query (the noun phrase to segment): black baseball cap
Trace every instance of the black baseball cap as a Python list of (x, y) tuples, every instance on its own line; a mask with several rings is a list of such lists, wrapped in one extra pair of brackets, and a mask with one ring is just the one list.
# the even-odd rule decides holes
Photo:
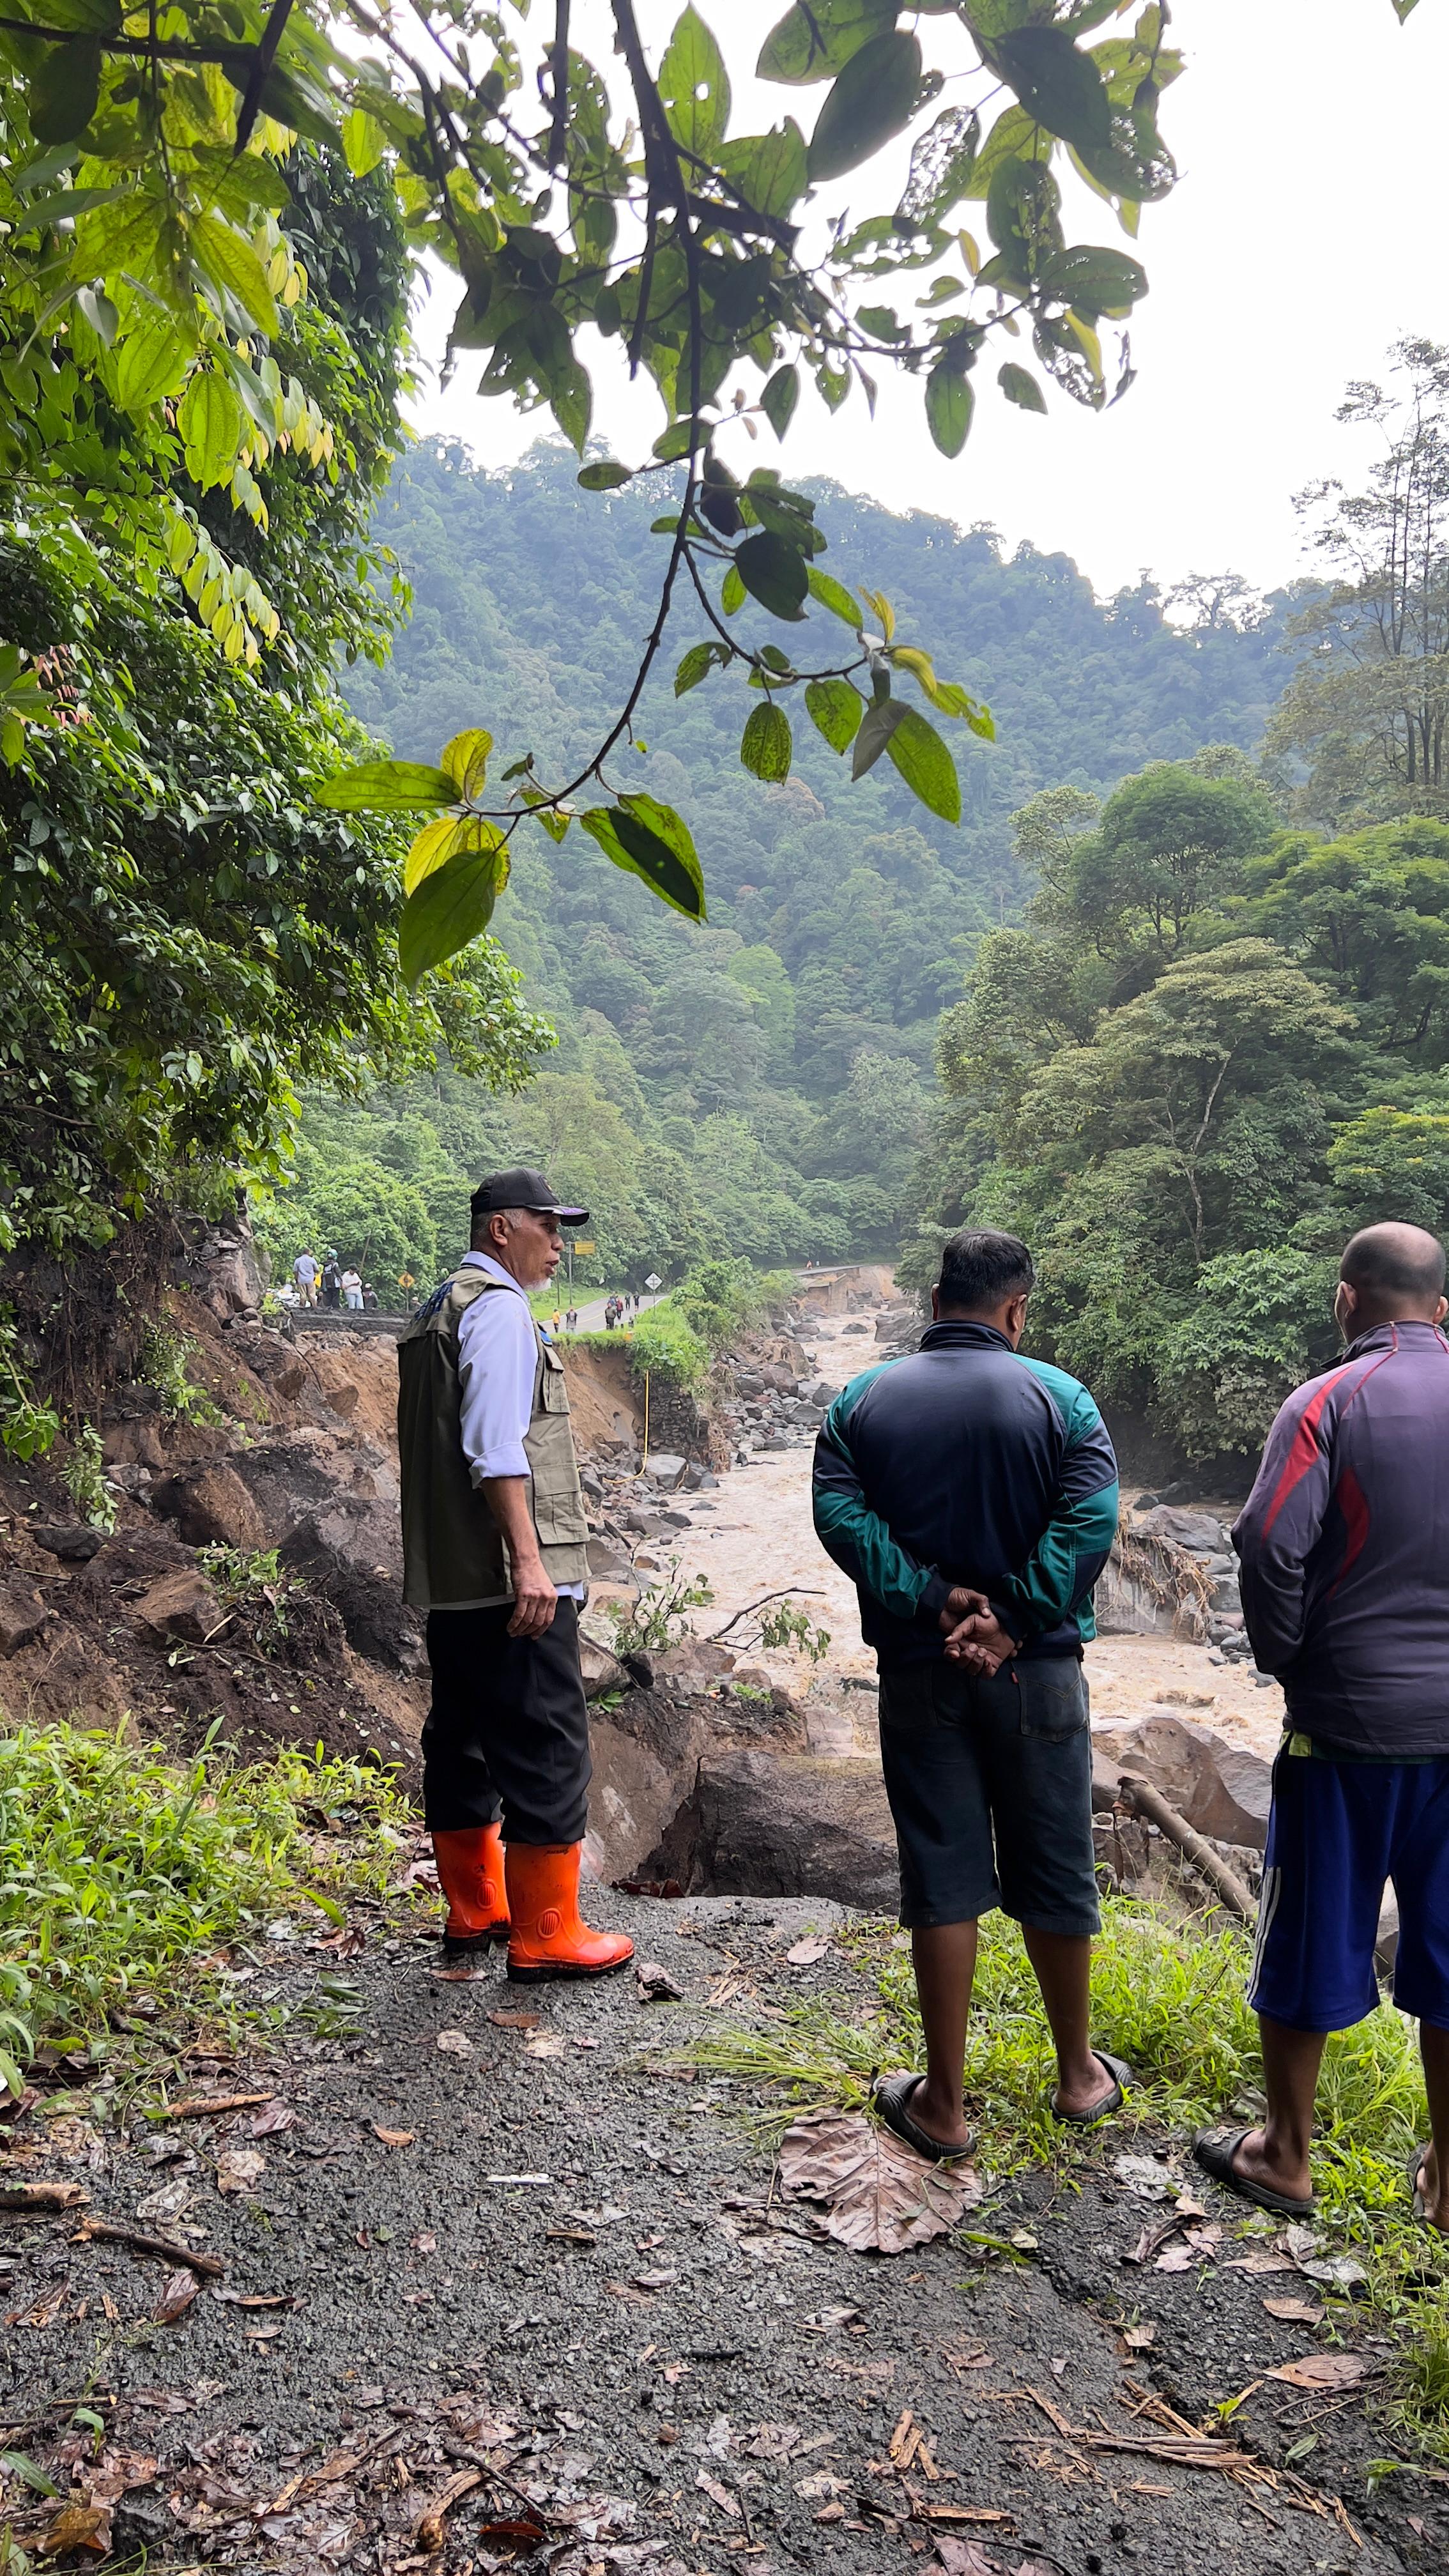
[(493, 1212), (515, 1208), (554, 1214), (562, 1225), (577, 1226), (589, 1223), (589, 1212), (585, 1209), (563, 1204), (541, 1171), (526, 1167), (516, 1167), (484, 1177), (471, 1196), (470, 1209), (475, 1222)]

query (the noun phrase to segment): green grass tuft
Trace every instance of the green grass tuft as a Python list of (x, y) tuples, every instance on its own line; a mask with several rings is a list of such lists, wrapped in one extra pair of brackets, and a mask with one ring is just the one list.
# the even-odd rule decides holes
[[(102, 2030), (110, 2014), (138, 1992), (160, 1992), (167, 2004), (204, 2005), (215, 1996), (216, 1952), (306, 1890), (381, 1893), (412, 1830), (409, 1811), (386, 1774), (360, 1762), (315, 1760), (294, 1749), (245, 1768), (211, 1752), (179, 1765), (128, 1743), (124, 1728), (99, 1733), (63, 1726), (17, 1728), (0, 1738), (0, 2082), (18, 2091), (23, 2067), (43, 2040), (74, 2046)], [(346, 1827), (314, 1851), (308, 1828), (319, 1812)]]

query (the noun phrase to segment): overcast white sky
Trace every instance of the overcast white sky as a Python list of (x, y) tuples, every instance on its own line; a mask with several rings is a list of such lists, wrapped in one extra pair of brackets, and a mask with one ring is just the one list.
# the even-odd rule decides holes
[[(1138, 249), (1152, 282), (1131, 333), (1138, 380), (1118, 407), (1096, 418), (1053, 391), (1046, 420), (1005, 407), (983, 362), (973, 436), (957, 461), (937, 455), (922, 424), (918, 387), (884, 388), (873, 425), (857, 395), (832, 421), (807, 387), (783, 452), (764, 429), (759, 450), (795, 475), (824, 473), (897, 509), (921, 507), (1071, 553), (1102, 591), (1150, 570), (1167, 586), (1188, 572), (1234, 568), (1265, 588), (1306, 567), (1291, 495), (1319, 473), (1360, 473), (1367, 455), (1332, 418), (1348, 378), (1382, 373), (1386, 346), (1404, 331), (1449, 339), (1444, 202), (1449, 80), (1449, 0), (1425, 0), (1401, 29), (1388, 0), (1175, 0), (1173, 32), (1189, 67), (1164, 100), (1163, 123), (1182, 176), (1167, 204), (1144, 212)], [(553, 424), (472, 392), (482, 360), (470, 360), (445, 395), (426, 377), (412, 409), (416, 427), (458, 435), (486, 465), (507, 463)], [(626, 460), (641, 458), (663, 421), (656, 397), (624, 382), (616, 347), (596, 342), (583, 352), (595, 381), (595, 427)], [(752, 59), (785, 0), (699, 0), (734, 69)], [(733, 131), (760, 131), (794, 107), (808, 130), (824, 90), (789, 91), (737, 80)], [(838, 183), (826, 203), (887, 206), (897, 172), (884, 155), (881, 166)], [(419, 323), (424, 356), (442, 355), (452, 281)], [(680, 0), (646, 0), (641, 14), (656, 60)], [(1073, 234), (1126, 245), (1109, 208), (1089, 199), (1094, 220)], [(603, 65), (608, 41), (589, 42), (601, 0), (575, 0), (579, 38)], [(941, 21), (925, 21), (928, 56)]]

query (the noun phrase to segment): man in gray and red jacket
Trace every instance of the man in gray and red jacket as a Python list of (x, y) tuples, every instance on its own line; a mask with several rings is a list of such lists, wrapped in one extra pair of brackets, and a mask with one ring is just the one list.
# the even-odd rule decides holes
[(1268, 2110), (1262, 2128), (1208, 2133), (1196, 2143), (1200, 2164), (1239, 2195), (1296, 2216), (1312, 2207), (1309, 2156), (1316, 2082), (1326, 2035), (1363, 2019), (1379, 2002), (1373, 1955), (1384, 1886), (1393, 1880), (1401, 1914), (1393, 1999), (1419, 2021), (1433, 2138), (1414, 2154), (1410, 2182), (1419, 2215), (1449, 2230), (1449, 1345), (1443, 1336), (1445, 1253), (1435, 1236), (1407, 1224), (1379, 1224), (1353, 1237), (1343, 1256), (1334, 1313), (1348, 1345), (1341, 1362), (1298, 1389), (1277, 1415), (1253, 1490), (1235, 1528), (1245, 1620), (1258, 1664), (1284, 1685), (1287, 1730), (1275, 1769), (1251, 1999), (1260, 2017)]

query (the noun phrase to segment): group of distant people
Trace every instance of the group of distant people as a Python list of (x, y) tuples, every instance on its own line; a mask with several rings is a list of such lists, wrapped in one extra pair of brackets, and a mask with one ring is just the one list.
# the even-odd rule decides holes
[(613, 1331), (632, 1312), (637, 1314), (640, 1309), (640, 1300), (638, 1292), (627, 1291), (613, 1294), (606, 1300), (604, 1314), (606, 1330)]
[(290, 1277), (278, 1291), (279, 1302), (290, 1309), (318, 1307), (356, 1312), (375, 1311), (379, 1304), (377, 1292), (352, 1263), (344, 1267), (335, 1248), (328, 1248), (320, 1260), (312, 1250), (306, 1248), (295, 1257)]

